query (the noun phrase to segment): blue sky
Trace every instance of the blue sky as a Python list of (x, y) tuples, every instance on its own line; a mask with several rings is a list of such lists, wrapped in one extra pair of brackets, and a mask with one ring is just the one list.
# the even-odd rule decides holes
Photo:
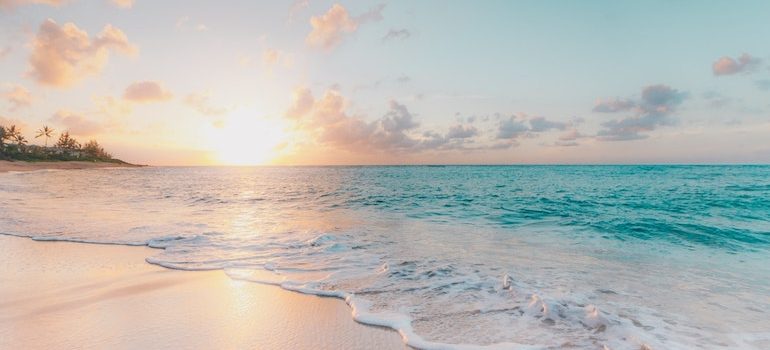
[[(0, 124), (19, 123), (30, 137), (44, 123), (84, 139), (96, 138), (125, 160), (154, 164), (191, 164), (510, 163), (770, 162), (770, 32), (770, 5), (763, 1), (715, 2), (512, 1), (458, 2), (419, 1), (294, 2), (124, 1), (123, 8), (108, 0), (0, 0)], [(45, 81), (36, 75), (66, 56), (67, 47), (42, 40), (44, 32), (62, 35), (66, 22), (85, 33), (92, 46), (67, 63), (77, 72), (67, 80)], [(99, 36), (108, 24), (123, 34), (126, 40), (97, 46)], [(130, 87), (151, 89), (131, 99), (126, 93)]]

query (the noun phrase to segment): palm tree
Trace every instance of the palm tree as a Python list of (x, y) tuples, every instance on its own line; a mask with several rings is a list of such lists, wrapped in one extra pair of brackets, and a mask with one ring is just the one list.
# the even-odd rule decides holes
[[(12, 141), (16, 141), (18, 147), (18, 138), (21, 137), (23, 142), (26, 142), (21, 135), (19, 128), (16, 127), (16, 125), (12, 125), (9, 127), (3, 128), (2, 139), (5, 140)], [(3, 142), (1, 141), (0, 141), (1, 144)]]
[(23, 135), (19, 134), (18, 133), (15, 137), (15, 142), (16, 140), (17, 145), (22, 146), (22, 145), (26, 145), (28, 141), (26, 139)]
[(11, 125), (11, 126), (5, 129), (6, 136), (4, 137), (9, 140), (16, 139), (17, 135), (20, 135), (20, 129), (15, 126), (17, 125)]
[(28, 141), (26, 139), (21, 133), (17, 133), (15, 136), (15, 140), (19, 151), (24, 152), (26, 145)]
[(45, 124), (44, 127), (38, 130), (36, 135), (35, 138), (44, 137), (45, 137), (45, 147), (47, 147), (47, 142), (50, 137), (52, 137), (52, 135), (54, 131), (54, 129), (49, 127)]

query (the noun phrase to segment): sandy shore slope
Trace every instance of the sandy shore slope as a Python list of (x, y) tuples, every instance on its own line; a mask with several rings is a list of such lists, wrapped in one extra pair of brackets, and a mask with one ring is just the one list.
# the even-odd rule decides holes
[(150, 248), (56, 242), (36, 242), (29, 239), (0, 235), (0, 349), (7, 349), (264, 349), (405, 349), (397, 332), (358, 324), (351, 319), (350, 311), (343, 301), (289, 292), (276, 287), (232, 280), (221, 271), (189, 272), (170, 270), (145, 263), (144, 258), (158, 252)]
[(11, 161), (0, 160), (0, 173), (11, 171), (30, 171), (48, 169), (82, 169), (97, 168), (120, 167), (139, 167), (138, 165), (119, 163), (96, 162), (78, 161), (39, 162)]

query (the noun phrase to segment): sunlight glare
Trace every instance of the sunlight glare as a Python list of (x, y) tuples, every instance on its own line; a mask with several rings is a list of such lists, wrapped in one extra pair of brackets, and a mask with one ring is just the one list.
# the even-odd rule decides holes
[(212, 140), (212, 147), (216, 152), (219, 163), (225, 165), (259, 165), (269, 163), (276, 155), (275, 149), (284, 139), (284, 127), (279, 120), (268, 118), (259, 117), (257, 113), (239, 113), (231, 116), (222, 127), (213, 127), (212, 133), (214, 136)]

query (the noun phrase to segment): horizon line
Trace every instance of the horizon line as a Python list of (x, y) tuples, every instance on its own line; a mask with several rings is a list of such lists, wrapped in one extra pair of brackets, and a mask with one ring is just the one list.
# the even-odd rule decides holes
[(243, 168), (252, 167), (407, 167), (411, 166), (418, 167), (434, 167), (487, 166), (491, 167), (498, 166), (770, 166), (770, 162), (721, 162), (701, 162), (693, 163), (675, 162), (669, 163), (658, 162), (654, 163), (426, 163), (416, 164), (412, 163), (396, 164), (250, 164), (246, 165), (240, 164), (222, 164), (200, 165), (144, 165), (151, 167), (177, 167), (181, 168), (188, 167), (239, 167)]

